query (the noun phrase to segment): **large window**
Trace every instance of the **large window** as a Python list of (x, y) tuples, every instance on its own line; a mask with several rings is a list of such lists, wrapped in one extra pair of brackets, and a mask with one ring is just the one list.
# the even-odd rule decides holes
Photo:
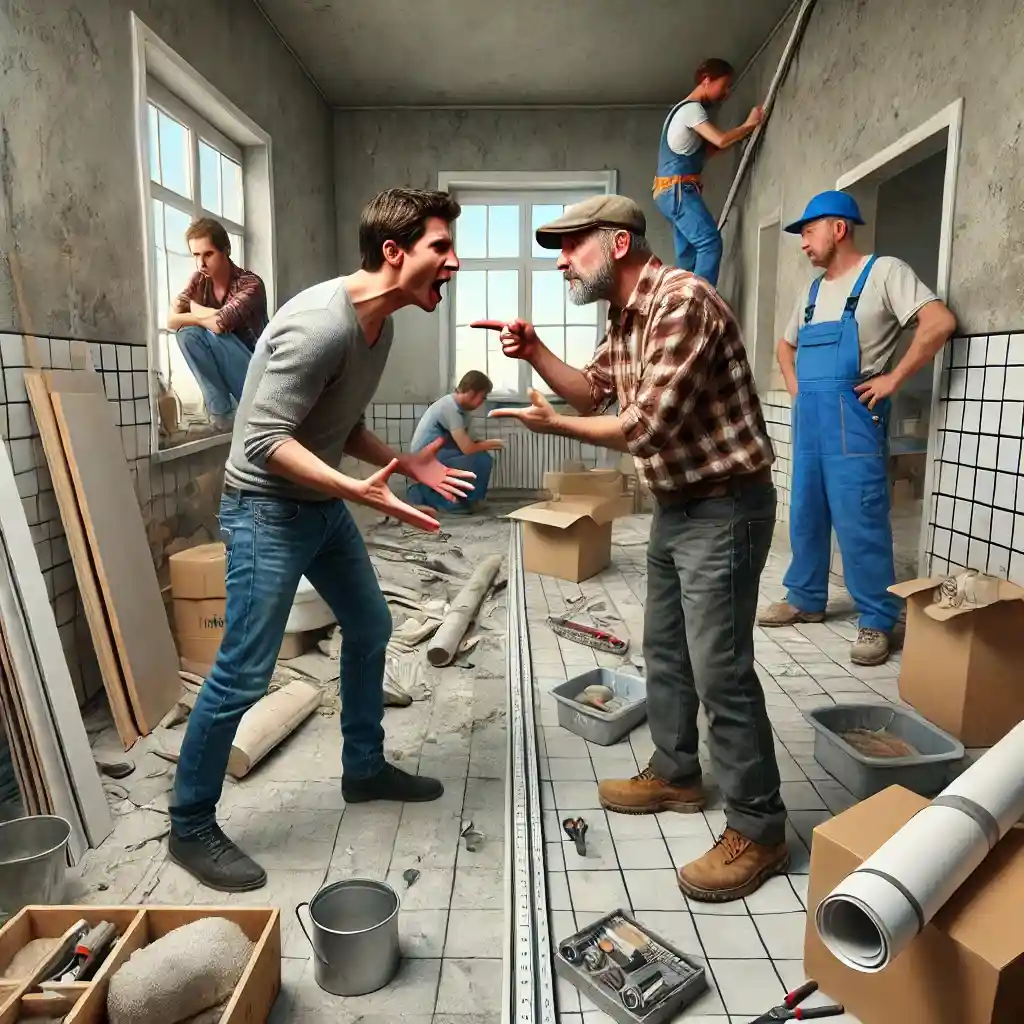
[(173, 301), (185, 288), (196, 267), (184, 235), (192, 220), (206, 216), (218, 220), (229, 234), (232, 262), (261, 276), (266, 289), (268, 314), (273, 315), (276, 294), (270, 136), (132, 13), (134, 106), (139, 195), (144, 232), (146, 299), (151, 318), (148, 342), (148, 361), (152, 422), (151, 451), (159, 458), (172, 458), (229, 440), (221, 422), (216, 428), (206, 410), (203, 394), (167, 324)]
[(495, 399), (525, 399), (528, 386), (547, 391), (547, 386), (525, 363), (503, 356), (498, 334), (471, 328), (469, 324), (478, 319), (523, 319), (533, 323), (544, 342), (570, 365), (581, 366), (590, 358), (603, 332), (605, 315), (604, 304), (578, 306), (569, 301), (567, 285), (555, 264), (558, 252), (539, 248), (535, 238), (536, 228), (560, 215), (565, 207), (607, 189), (597, 186), (576, 188), (520, 188), (515, 191), (452, 187), (463, 211), (455, 226), (455, 242), (462, 267), (454, 280), (447, 324), (447, 384), (452, 387), (468, 369), (485, 371), (493, 383)]
[(214, 217), (226, 227), (231, 243), (231, 258), (238, 266), (245, 266), (245, 220), (242, 157), (241, 149), (151, 77), (147, 81), (148, 162), (152, 211), (151, 249), (156, 303), (158, 372), (165, 387), (174, 392), (187, 418), (203, 415), (202, 395), (166, 323), (174, 299), (184, 288), (196, 268), (184, 235), (191, 221), (201, 217)]

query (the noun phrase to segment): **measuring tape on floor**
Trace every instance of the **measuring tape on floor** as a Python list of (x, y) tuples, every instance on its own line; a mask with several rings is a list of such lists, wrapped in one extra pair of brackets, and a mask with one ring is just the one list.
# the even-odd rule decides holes
[(507, 631), (507, 679), (508, 683), (506, 781), (506, 930), (503, 988), (503, 1024), (555, 1024), (556, 1019), (548, 913), (534, 692), (528, 628), (525, 574), (522, 565), (521, 524), (512, 523), (508, 564)]

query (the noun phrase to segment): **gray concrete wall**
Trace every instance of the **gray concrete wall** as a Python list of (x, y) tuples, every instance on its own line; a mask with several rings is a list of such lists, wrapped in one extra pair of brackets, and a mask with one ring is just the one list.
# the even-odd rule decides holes
[[(1020, 149), (1024, 103), (1024, 75), (1020, 70), (1019, 49), (1024, 33), (1024, 7), (1015, 0), (989, 0), (981, 5), (962, 0), (909, 0), (896, 6), (880, 0), (821, 0), (814, 11), (799, 54), (782, 89), (747, 186), (726, 231), (726, 257), (721, 285), (747, 323), (752, 323), (757, 221), (781, 206), (785, 220), (797, 216), (812, 193), (834, 186), (838, 177), (915, 128), (961, 96), (965, 103), (955, 217), (950, 299), (964, 332), (1018, 328), (1024, 321), (1024, 277), (1021, 273), (1020, 246), (1024, 231), (1024, 165)], [(773, 40), (722, 112), (721, 122), (734, 125), (765, 94), (789, 32), (788, 24)], [(782, 237), (779, 265), (779, 331), (799, 289), (809, 280), (810, 270), (796, 240)], [(714, 209), (720, 209), (738, 155), (732, 154), (710, 164), (707, 196)]]
[[(604, 110), (465, 110), (336, 112), (335, 135), (338, 249), (342, 272), (347, 272), (358, 264), (357, 225), (362, 206), (380, 190), (390, 186), (436, 187), (439, 171), (586, 171), (616, 168), (619, 174), (619, 190), (641, 203), (648, 217), (650, 238), (657, 252), (669, 262), (673, 257), (670, 231), (649, 197), (655, 167), (658, 137), (665, 111), (608, 109)], [(402, 311), (396, 318), (396, 345), (376, 402), (430, 402), (440, 394), (437, 318), (418, 311)]]
[[(336, 272), (330, 111), (253, 3), (242, 0), (208, 0), (198, 5), (167, 0), (4, 0), (0, 14), (0, 250), (16, 244), (21, 260), (26, 308), (38, 332), (144, 343), (148, 330), (144, 285), (143, 240), (135, 157), (130, 14), (132, 10), (170, 46), (272, 136), (279, 303), (305, 286)], [(21, 327), (7, 260), (0, 257), (0, 327)]]

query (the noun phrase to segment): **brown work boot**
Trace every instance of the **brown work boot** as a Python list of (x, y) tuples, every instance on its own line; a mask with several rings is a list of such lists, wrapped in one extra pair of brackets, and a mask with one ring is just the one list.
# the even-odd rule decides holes
[(598, 783), (598, 794), (602, 806), (611, 811), (628, 814), (649, 814), (665, 811), (692, 813), (700, 811), (705, 804), (705, 795), (701, 781), (686, 785), (671, 785), (660, 778), (648, 767), (629, 780), (605, 780)]
[(785, 843), (767, 846), (749, 840), (733, 829), (727, 827), (712, 849), (702, 857), (686, 865), (678, 871), (678, 886), (685, 895), (697, 901), (715, 903), (732, 901), (750, 895), (772, 876), (784, 873), (789, 865), (789, 855)]
[(760, 613), (757, 618), (757, 624), (763, 627), (779, 627), (807, 623), (819, 623), (825, 620), (825, 612), (804, 612), (785, 601), (781, 601), (771, 605)]
[(880, 665), (886, 662), (890, 655), (890, 637), (882, 631), (868, 628), (860, 628), (856, 639), (851, 646), (850, 657), (852, 663), (863, 666), (873, 666)]

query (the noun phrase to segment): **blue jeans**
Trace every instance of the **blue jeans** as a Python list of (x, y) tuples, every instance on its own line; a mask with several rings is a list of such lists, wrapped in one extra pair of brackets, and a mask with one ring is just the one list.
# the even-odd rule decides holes
[(181, 749), (170, 815), (175, 836), (186, 837), (214, 821), (233, 740), (242, 715), (266, 693), (300, 577), (304, 574), (333, 611), (343, 635), (340, 664), (342, 773), (349, 778), (370, 778), (384, 767), (383, 686), (386, 648), (392, 632), (391, 616), (358, 528), (342, 501), (304, 502), (273, 498), (225, 495), (221, 500), (220, 523), (227, 550), (225, 630), (216, 659), (191, 712)]
[(229, 333), (217, 334), (202, 327), (192, 326), (179, 329), (177, 335), (179, 347), (201, 390), (208, 413), (217, 416), (227, 416), (240, 401), (252, 352), (237, 335)]
[(677, 185), (672, 189), (659, 195), (655, 201), (660, 211), (673, 225), (676, 256), (676, 265), (703, 278), (713, 286), (717, 285), (723, 248), (722, 241), (716, 222), (708, 210), (698, 189), (692, 185)]
[(437, 454), (438, 460), (447, 467), (473, 471), (476, 475), (473, 490), (463, 499), (457, 502), (450, 501), (432, 489), (418, 483), (411, 484), (407, 491), (407, 502), (442, 511), (462, 511), (472, 504), (482, 500), (486, 494), (493, 465), (493, 458), (490, 452), (484, 451), (465, 456), (456, 445), (444, 445)]

